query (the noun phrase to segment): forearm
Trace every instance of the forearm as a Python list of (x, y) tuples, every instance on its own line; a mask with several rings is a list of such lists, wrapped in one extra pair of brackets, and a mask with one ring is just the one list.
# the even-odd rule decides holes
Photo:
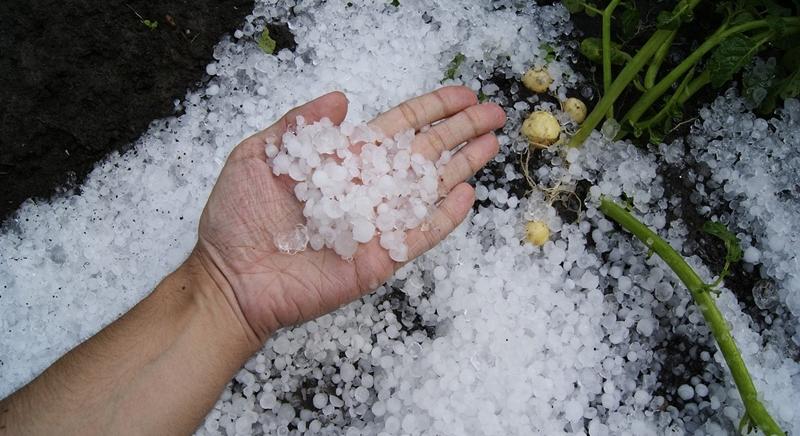
[(202, 267), (197, 257), (193, 257), (162, 281), (152, 293), (125, 315), (61, 358), (31, 383), (0, 403), (0, 434), (186, 434), (192, 432), (214, 403), (225, 385), (258, 345), (239, 322), (236, 305), (228, 301), (215, 282)]

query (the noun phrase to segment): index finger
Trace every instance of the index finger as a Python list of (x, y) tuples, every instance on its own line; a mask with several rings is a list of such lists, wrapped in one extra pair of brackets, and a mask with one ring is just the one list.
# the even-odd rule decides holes
[(369, 123), (370, 127), (378, 128), (387, 136), (392, 136), (399, 132), (410, 129), (416, 131), (425, 126), (455, 114), (466, 108), (478, 103), (477, 97), (472, 90), (464, 86), (446, 86), (432, 92), (406, 101), (388, 111), (381, 114)]

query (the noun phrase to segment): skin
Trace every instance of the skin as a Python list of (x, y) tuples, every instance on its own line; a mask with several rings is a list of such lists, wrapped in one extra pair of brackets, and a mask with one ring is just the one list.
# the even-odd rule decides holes
[[(334, 91), (290, 111), (273, 125), (243, 141), (231, 153), (201, 215), (196, 246), (187, 260), (129, 312), (55, 362), (37, 378), (0, 403), (0, 435), (189, 434), (195, 430), (239, 368), (278, 329), (307, 321), (360, 297), (386, 280), (401, 264), (393, 261), (375, 239), (360, 246), (352, 261), (343, 260), (331, 250), (308, 250), (292, 255), (282, 253), (273, 246), (273, 236), (303, 223), (302, 206), (293, 195), (294, 182), (285, 176), (273, 176), (264, 151), (267, 139), (279, 140), (300, 115), (310, 122), (326, 117), (338, 125), (348, 112), (346, 96)], [(420, 255), (440, 241), (466, 217), (474, 201), (474, 189), (464, 182), (498, 153), (498, 143), (493, 131), (503, 126), (506, 114), (495, 104), (479, 104), (474, 93), (465, 87), (447, 87), (405, 102), (369, 122), (388, 135), (411, 128), (417, 131), (412, 147), (430, 160), (466, 141), (466, 145), (456, 153), (442, 171), (439, 190), (444, 195), (425, 232), (417, 228), (407, 233), (410, 260)], [(420, 128), (437, 123), (423, 133)]]

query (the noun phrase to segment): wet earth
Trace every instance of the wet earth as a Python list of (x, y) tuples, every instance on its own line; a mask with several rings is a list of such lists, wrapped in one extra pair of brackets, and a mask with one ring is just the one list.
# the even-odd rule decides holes
[(140, 0), (77, 1), (64, 2), (53, 0), (5, 0), (0, 4), (0, 128), (0, 221), (6, 219), (27, 198), (47, 198), (56, 192), (78, 186), (95, 163), (112, 151), (122, 150), (142, 133), (152, 121), (175, 113), (174, 100), (183, 97), (187, 90), (204, 79), (205, 67), (211, 60), (214, 46), (224, 33), (232, 33), (252, 9), (252, 0), (171, 0), (152, 2)]

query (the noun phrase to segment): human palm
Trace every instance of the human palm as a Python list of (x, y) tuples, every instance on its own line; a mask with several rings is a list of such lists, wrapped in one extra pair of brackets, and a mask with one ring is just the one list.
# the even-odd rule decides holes
[[(294, 181), (286, 176), (275, 176), (269, 166), (265, 151), (266, 141), (279, 142), (282, 135), (300, 115), (309, 123), (327, 117), (338, 125), (346, 116), (347, 100), (342, 93), (330, 93), (289, 112), (276, 123), (239, 144), (230, 155), (212, 192), (200, 220), (198, 243), (195, 254), (218, 283), (232, 305), (237, 306), (245, 328), (249, 329), (262, 341), (279, 328), (311, 319), (353, 300), (381, 284), (401, 265), (391, 259), (375, 237), (368, 243), (360, 245), (352, 260), (344, 260), (330, 249), (314, 250), (309, 249), (293, 254), (283, 253), (274, 246), (274, 235), (285, 233), (304, 223), (303, 206), (294, 196)], [(390, 135), (409, 128), (417, 131), (413, 144), (413, 150), (434, 161), (443, 152), (468, 141), (445, 166), (440, 174), (439, 189), (444, 197), (432, 215), (426, 228), (409, 231), (406, 238), (410, 260), (429, 249), (456, 227), (466, 216), (474, 200), (474, 191), (465, 181), (497, 153), (498, 143), (492, 131), (502, 126), (506, 118), (501, 108), (493, 104), (478, 104), (473, 92), (463, 87), (447, 87), (406, 102), (378, 116), (369, 124)], [(419, 129), (442, 120), (424, 132)]]

